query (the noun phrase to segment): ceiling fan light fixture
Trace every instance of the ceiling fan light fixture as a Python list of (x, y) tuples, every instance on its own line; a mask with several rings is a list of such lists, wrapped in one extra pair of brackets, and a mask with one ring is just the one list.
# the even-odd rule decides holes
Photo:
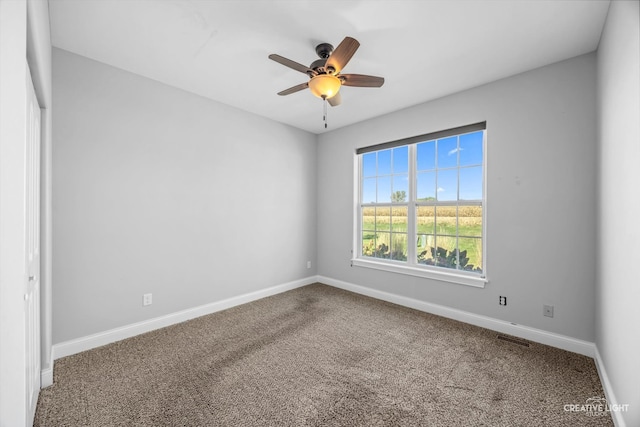
[(342, 83), (339, 78), (333, 75), (329, 74), (320, 74), (315, 76), (310, 80), (308, 85), (311, 92), (316, 96), (323, 99), (328, 99), (336, 95), (338, 92)]

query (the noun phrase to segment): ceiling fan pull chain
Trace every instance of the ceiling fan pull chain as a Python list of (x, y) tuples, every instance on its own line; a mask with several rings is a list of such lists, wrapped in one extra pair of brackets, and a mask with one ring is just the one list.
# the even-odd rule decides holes
[(327, 102), (326, 97), (323, 97), (323, 118), (325, 130), (327, 127)]

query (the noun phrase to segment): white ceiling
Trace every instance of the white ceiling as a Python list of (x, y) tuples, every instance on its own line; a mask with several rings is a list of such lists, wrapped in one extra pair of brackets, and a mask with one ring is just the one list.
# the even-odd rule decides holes
[(382, 88), (342, 87), (342, 105), (329, 109), (329, 130), (348, 125), (548, 64), (593, 51), (597, 48), (610, 0), (493, 0), (403, 1), (341, 0), (49, 0), (53, 46), (57, 47), (313, 133), (323, 133), (322, 101), (306, 90), (285, 97), (277, 96), (277, 92), (308, 80), (307, 76), (268, 59), (269, 54), (276, 53), (308, 66), (316, 59), (315, 46), (323, 41), (336, 45), (346, 36), (355, 37), (362, 45), (342, 72), (383, 76), (386, 82)]

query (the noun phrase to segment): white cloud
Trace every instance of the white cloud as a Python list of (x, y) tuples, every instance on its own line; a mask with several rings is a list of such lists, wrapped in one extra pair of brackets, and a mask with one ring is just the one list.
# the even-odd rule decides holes
[(463, 150), (463, 148), (455, 148), (451, 150), (448, 153), (448, 155), (451, 155)]
[(437, 190), (437, 192), (441, 192), (446, 190), (445, 189), (441, 187), (438, 187)]

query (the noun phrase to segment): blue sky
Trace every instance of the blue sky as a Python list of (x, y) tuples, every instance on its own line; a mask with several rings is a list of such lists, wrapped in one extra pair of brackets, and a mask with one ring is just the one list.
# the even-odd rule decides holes
[[(482, 168), (483, 150), (482, 131), (425, 142), (417, 144), (417, 198), (435, 197), (440, 201), (452, 201), (459, 200), (476, 200), (482, 198)], [(391, 194), (396, 191), (405, 191), (408, 195), (408, 146), (363, 154), (363, 202), (368, 203), (374, 202), (383, 203), (389, 202)]]

